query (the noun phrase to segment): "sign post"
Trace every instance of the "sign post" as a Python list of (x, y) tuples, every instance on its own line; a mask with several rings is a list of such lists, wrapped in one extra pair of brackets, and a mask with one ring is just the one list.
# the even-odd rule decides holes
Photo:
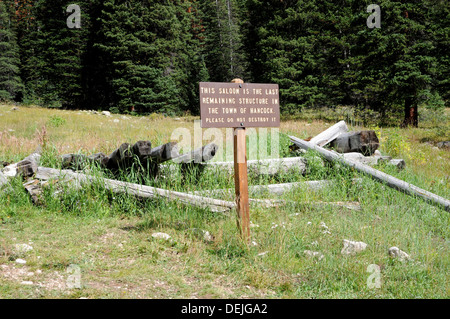
[[(248, 184), (247, 159), (246, 148), (246, 132), (245, 127), (234, 127), (234, 173), (235, 186), (236, 206), (238, 227), (241, 233), (242, 239), (248, 244), (250, 240), (250, 224), (249, 207)], [(235, 79), (231, 82), (236, 83), (243, 84), (242, 79)]]
[(200, 82), (200, 94), (201, 128), (234, 128), (234, 171), (237, 218), (238, 227), (241, 233), (242, 238), (246, 243), (250, 243), (250, 229), (249, 206), (247, 162), (246, 147), (246, 127), (278, 127), (280, 122), (279, 93), (278, 85), (274, 84), (246, 84), (240, 79), (235, 79), (230, 83), (204, 82)]

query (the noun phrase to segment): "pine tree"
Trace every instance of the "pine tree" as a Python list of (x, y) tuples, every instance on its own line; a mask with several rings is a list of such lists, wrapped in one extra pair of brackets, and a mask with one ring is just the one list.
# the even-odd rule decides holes
[(436, 88), (436, 92), (430, 94), (431, 98), (430, 102), (432, 108), (441, 107), (444, 102), (446, 107), (450, 107), (450, 56), (448, 52), (450, 45), (450, 40), (449, 36), (450, 32), (450, 4), (448, 1), (434, 0), (427, 0), (424, 5), (428, 8), (427, 15), (427, 27), (432, 33), (434, 47), (432, 53), (436, 60), (436, 67), (434, 86)]
[(282, 102), (282, 111), (287, 112), (296, 112), (305, 107), (314, 107), (338, 103), (340, 96), (334, 89), (340, 86), (338, 75), (343, 72), (337, 60), (342, 56), (344, 44), (339, 43), (339, 35), (335, 27), (336, 21), (330, 13), (340, 6), (311, 0), (299, 1), (267, 1), (251, 0), (247, 2), (249, 15), (249, 27), (247, 31), (247, 49), (249, 53), (252, 72), (254, 81), (276, 83), (280, 84), (280, 98)]
[(19, 54), (19, 48), (16, 41), (16, 37), (14, 27), (12, 20), (13, 15), (11, 3), (10, 2), (0, 1), (0, 100), (13, 100), (22, 91), (22, 83), (19, 74), (19, 67), (20, 63)]
[[(436, 60), (432, 53), (433, 45), (431, 33), (426, 26), (426, 15), (427, 9), (422, 1), (414, 1), (407, 3), (396, 1), (379, 1), (382, 12), (381, 25), (380, 29), (359, 28), (353, 44), (355, 54), (361, 59), (359, 68), (355, 74), (356, 82), (355, 89), (364, 93), (365, 102), (367, 106), (381, 112), (385, 120), (391, 115), (396, 118), (403, 112), (404, 116), (403, 124), (418, 126), (418, 104), (427, 99), (427, 92), (433, 89), (433, 75), (436, 65)], [(365, 22), (361, 19), (360, 24)]]
[(45, 106), (73, 108), (80, 104), (82, 97), (81, 69), (83, 64), (82, 57), (86, 48), (86, 39), (90, 29), (89, 16), (89, 1), (77, 1), (81, 9), (81, 28), (70, 29), (67, 24), (67, 18), (70, 13), (65, 12), (70, 3), (53, 0), (44, 1), (34, 1), (31, 5), (31, 20), (28, 20), (27, 30), (22, 36), (21, 42), (23, 59), (22, 68), (23, 77), (26, 84), (28, 97), (27, 98)]
[(244, 49), (243, 43), (244, 39), (243, 30), (243, 26), (245, 14), (245, 7), (241, 1), (229, 0), (201, 0), (202, 20), (205, 27), (205, 42), (203, 52), (206, 65), (210, 75), (211, 81), (220, 82), (228, 82), (235, 78), (248, 78), (247, 65), (247, 60)]

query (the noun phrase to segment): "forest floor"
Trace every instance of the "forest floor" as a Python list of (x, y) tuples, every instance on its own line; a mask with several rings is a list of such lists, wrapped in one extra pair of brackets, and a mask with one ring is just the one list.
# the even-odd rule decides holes
[[(67, 189), (60, 199), (46, 196), (43, 206), (34, 205), (18, 179), (12, 180), (12, 187), (0, 192), (0, 298), (161, 298), (226, 298), (449, 298), (450, 215), (445, 210), (399, 192), (345, 167), (311, 162), (306, 175), (296, 174), (274, 177), (251, 177), (248, 184), (253, 185), (326, 179), (334, 182), (333, 186), (314, 192), (305, 188), (295, 190), (281, 196), (260, 195), (260, 198), (285, 199), (299, 204), (270, 208), (252, 206), (250, 213), (253, 244), (248, 247), (241, 243), (234, 214), (215, 213), (160, 199), (142, 201), (125, 195), (115, 195), (94, 185), (78, 191)], [(175, 129), (186, 129), (194, 136), (197, 117), (170, 118), (155, 114), (143, 117), (48, 109), (0, 104), (0, 162), (16, 162), (33, 152), (39, 144), (44, 146), (41, 166), (59, 167), (59, 156), (68, 153), (110, 153), (122, 143), (149, 139), (155, 147), (176, 138)], [(438, 118), (427, 115), (418, 128), (392, 128), (366, 127), (376, 131), (381, 143), (381, 154), (405, 159), (406, 169), (399, 171), (389, 166), (379, 166), (381, 170), (445, 198), (450, 199), (450, 150), (436, 147), (438, 142), (450, 139), (449, 109)], [(279, 131), (267, 130), (271, 141), (279, 141), (281, 157), (291, 156), (287, 134), (303, 138), (315, 136), (335, 122), (307, 118), (282, 121)], [(148, 179), (145, 184), (181, 191), (189, 191), (235, 187), (231, 177), (206, 175), (181, 180), (178, 174), (163, 179)], [(341, 254), (344, 239), (367, 243), (367, 248), (358, 254), (349, 256)], [(389, 257), (388, 249), (394, 245), (412, 256), (408, 262)], [(360, 210), (313, 204), (319, 202), (339, 202), (359, 202)], [(319, 252), (324, 258), (312, 258), (305, 254), (306, 250)], [(157, 232), (170, 234), (169, 240), (152, 237)], [(209, 232), (213, 237), (206, 240), (199, 229)], [(231, 142), (223, 129), (223, 145)], [(365, 128), (349, 124), (350, 131)], [(355, 177), (362, 178), (362, 183), (352, 183)], [(229, 159), (224, 153), (215, 160)], [(316, 155), (310, 152), (305, 155), (313, 160)], [(133, 176), (122, 176), (133, 182)]]

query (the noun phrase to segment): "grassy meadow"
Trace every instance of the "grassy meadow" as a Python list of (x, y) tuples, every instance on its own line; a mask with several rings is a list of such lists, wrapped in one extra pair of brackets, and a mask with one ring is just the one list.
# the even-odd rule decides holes
[[(251, 198), (282, 199), (290, 202), (284, 206), (269, 208), (253, 205), (250, 210), (252, 246), (242, 244), (236, 225), (235, 212), (223, 214), (160, 199), (144, 200), (124, 195), (113, 194), (95, 183), (78, 191), (64, 185), (59, 197), (52, 197), (56, 185), (45, 189), (43, 205), (34, 205), (19, 179), (12, 180), (11, 185), (0, 191), (0, 298), (244, 298), (449, 298), (450, 234), (450, 215), (445, 210), (399, 192), (345, 167), (319, 161), (313, 152), (304, 155), (310, 160), (306, 175), (295, 173), (273, 177), (250, 176), (249, 185), (256, 185), (326, 179), (334, 182), (332, 186), (316, 191), (297, 189), (280, 196), (258, 194)], [(17, 162), (34, 151), (38, 145), (43, 145), (42, 166), (59, 168), (59, 155), (70, 153), (110, 153), (122, 143), (149, 139), (155, 147), (172, 140), (174, 129), (183, 128), (194, 134), (195, 117), (170, 118), (154, 114), (142, 117), (114, 114), (110, 117), (83, 111), (68, 111), (21, 106), (12, 111), (13, 105), (0, 104), (0, 163)], [(406, 168), (400, 171), (388, 166), (379, 166), (381, 170), (445, 198), (450, 198), (450, 151), (434, 146), (438, 142), (450, 139), (449, 109), (437, 118), (424, 109), (419, 128), (365, 127), (357, 121), (348, 122), (350, 130), (375, 129), (380, 140), (382, 154), (406, 160)], [(183, 176), (178, 172), (155, 178), (144, 176), (145, 184), (183, 192), (234, 187), (233, 178), (225, 175), (205, 173), (198, 176)], [(289, 135), (305, 138), (314, 136), (344, 117), (330, 111), (326, 119), (305, 114), (304, 118), (283, 120), (279, 129), (280, 157), (297, 156), (289, 151)], [(341, 255), (344, 239), (366, 242), (367, 249), (354, 256)], [(388, 250), (393, 245), (410, 254), (411, 260), (402, 262), (389, 256)], [(329, 205), (315, 205), (319, 202), (359, 202), (361, 211)], [(378, 287), (371, 286), (372, 264), (378, 267), (381, 281)], [(132, 171), (122, 174), (121, 179), (135, 183), (142, 179)], [(72, 287), (73, 269), (78, 269), (80, 286)], [(322, 259), (306, 256), (305, 250), (317, 251), (324, 255)], [(168, 240), (151, 237), (156, 232), (167, 233), (172, 237)], [(29, 244), (33, 249), (26, 252), (17, 251), (17, 244)], [(109, 177), (106, 173), (92, 166), (91, 173)], [(201, 230), (210, 232), (213, 238), (205, 239)], [(231, 143), (224, 131), (223, 144)], [(361, 183), (354, 183), (354, 177), (363, 178)], [(24, 264), (17, 263), (17, 259), (26, 260)], [(222, 199), (233, 200), (231, 195)]]

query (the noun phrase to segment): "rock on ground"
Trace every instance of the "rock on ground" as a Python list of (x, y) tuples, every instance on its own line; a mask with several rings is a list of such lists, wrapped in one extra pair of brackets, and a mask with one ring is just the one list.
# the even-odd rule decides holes
[(405, 252), (401, 250), (397, 247), (393, 247), (389, 248), (389, 255), (393, 258), (397, 258), (402, 261), (405, 261), (410, 259), (410, 256)]
[(344, 245), (343, 249), (341, 250), (341, 254), (346, 255), (354, 255), (366, 249), (367, 245), (367, 244), (363, 242), (359, 242), (347, 240), (344, 239), (343, 243)]
[(164, 233), (158, 232), (160, 233), (153, 233), (152, 236), (153, 238), (157, 238), (167, 240), (171, 238), (171, 236), (165, 233)]

